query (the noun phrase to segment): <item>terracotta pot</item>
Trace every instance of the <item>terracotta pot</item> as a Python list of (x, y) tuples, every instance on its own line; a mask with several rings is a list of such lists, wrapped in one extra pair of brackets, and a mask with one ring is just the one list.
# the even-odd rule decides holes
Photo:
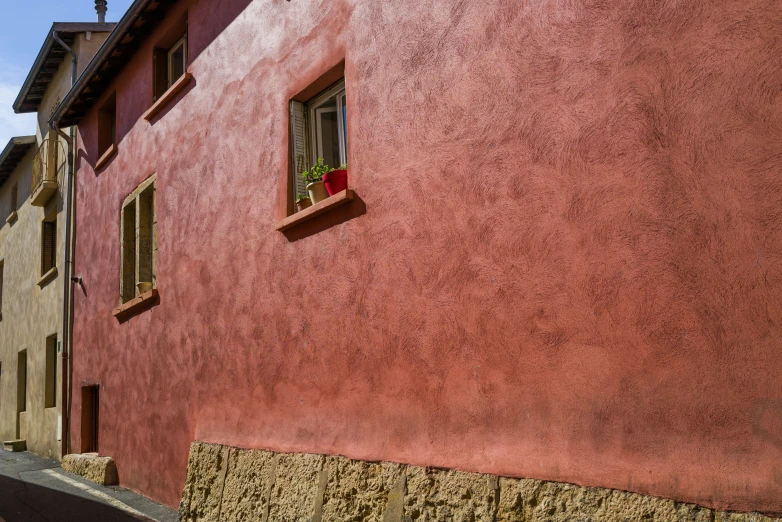
[(150, 282), (138, 282), (137, 285), (139, 293), (139, 294), (143, 294), (147, 292), (152, 289), (152, 283)]
[(324, 174), (323, 179), (324, 184), (329, 195), (332, 196), (347, 189), (348, 183), (348, 170), (334, 170), (334, 171)]
[(297, 210), (299, 212), (313, 205), (311, 199), (307, 198), (303, 199), (296, 202)]
[(310, 196), (312, 204), (316, 204), (328, 198), (329, 195), (322, 181), (311, 183), (306, 187)]

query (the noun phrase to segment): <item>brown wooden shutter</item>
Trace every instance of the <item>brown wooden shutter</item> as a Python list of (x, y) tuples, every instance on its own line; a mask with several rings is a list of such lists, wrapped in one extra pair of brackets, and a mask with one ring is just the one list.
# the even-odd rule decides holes
[(56, 262), (55, 258), (56, 252), (55, 248), (56, 236), (56, 222), (43, 222), (43, 241), (42, 264), (42, 274), (46, 274), (50, 270), (56, 266)]
[(168, 83), (168, 63), (167, 50), (160, 48), (155, 48), (153, 51), (153, 98), (156, 102), (160, 96), (166, 92), (169, 86)]
[(294, 182), (293, 186), (295, 191), (292, 198), (295, 200), (297, 194), (307, 195), (306, 184), (300, 174), (309, 168), (307, 149), (306, 128), (306, 120), (305, 116), (306, 112), (305, 105), (297, 101), (290, 101), (290, 119), (292, 143), (291, 144), (291, 160), (293, 167)]

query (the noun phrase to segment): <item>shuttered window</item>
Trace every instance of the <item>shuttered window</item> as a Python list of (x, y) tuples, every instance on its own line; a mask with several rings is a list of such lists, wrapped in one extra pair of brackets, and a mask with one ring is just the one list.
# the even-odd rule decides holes
[(156, 102), (186, 71), (188, 64), (188, 46), (187, 13), (171, 26), (161, 39), (156, 43), (153, 49), (153, 98)]
[(155, 201), (155, 178), (154, 176), (143, 183), (126, 198), (122, 211), (121, 220), (121, 241), (122, 263), (120, 269), (120, 301), (124, 304), (143, 293), (139, 287), (147, 287), (139, 283), (146, 283), (156, 288), (157, 223)]
[(291, 158), (293, 181), (293, 201), (299, 195), (307, 195), (306, 184), (300, 174), (313, 166), (319, 158), (324, 158), (324, 163), (334, 168), (339, 168), (341, 164), (347, 163), (347, 103), (344, 80), (341, 80), (305, 103), (295, 100), (290, 101), (290, 128)]
[(56, 221), (43, 222), (42, 241), (42, 276), (56, 266)]
[(17, 210), (18, 204), (18, 184), (14, 184), (11, 190), (11, 196), (10, 194), (11, 199), (10, 204), (10, 213), (11, 213)]

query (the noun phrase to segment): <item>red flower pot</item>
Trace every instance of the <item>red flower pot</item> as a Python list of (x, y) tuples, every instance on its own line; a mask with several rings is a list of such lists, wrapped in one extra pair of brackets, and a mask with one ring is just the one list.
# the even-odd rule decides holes
[(329, 196), (332, 196), (347, 189), (348, 170), (335, 170), (323, 175), (323, 181)]

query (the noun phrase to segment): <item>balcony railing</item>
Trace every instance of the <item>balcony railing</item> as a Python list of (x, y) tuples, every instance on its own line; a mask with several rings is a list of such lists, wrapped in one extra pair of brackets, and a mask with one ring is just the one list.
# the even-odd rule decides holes
[(32, 168), (32, 189), (31, 204), (34, 206), (44, 206), (58, 187), (58, 176), (65, 163), (65, 153), (64, 148), (58, 139), (48, 135), (43, 141), (34, 156)]

